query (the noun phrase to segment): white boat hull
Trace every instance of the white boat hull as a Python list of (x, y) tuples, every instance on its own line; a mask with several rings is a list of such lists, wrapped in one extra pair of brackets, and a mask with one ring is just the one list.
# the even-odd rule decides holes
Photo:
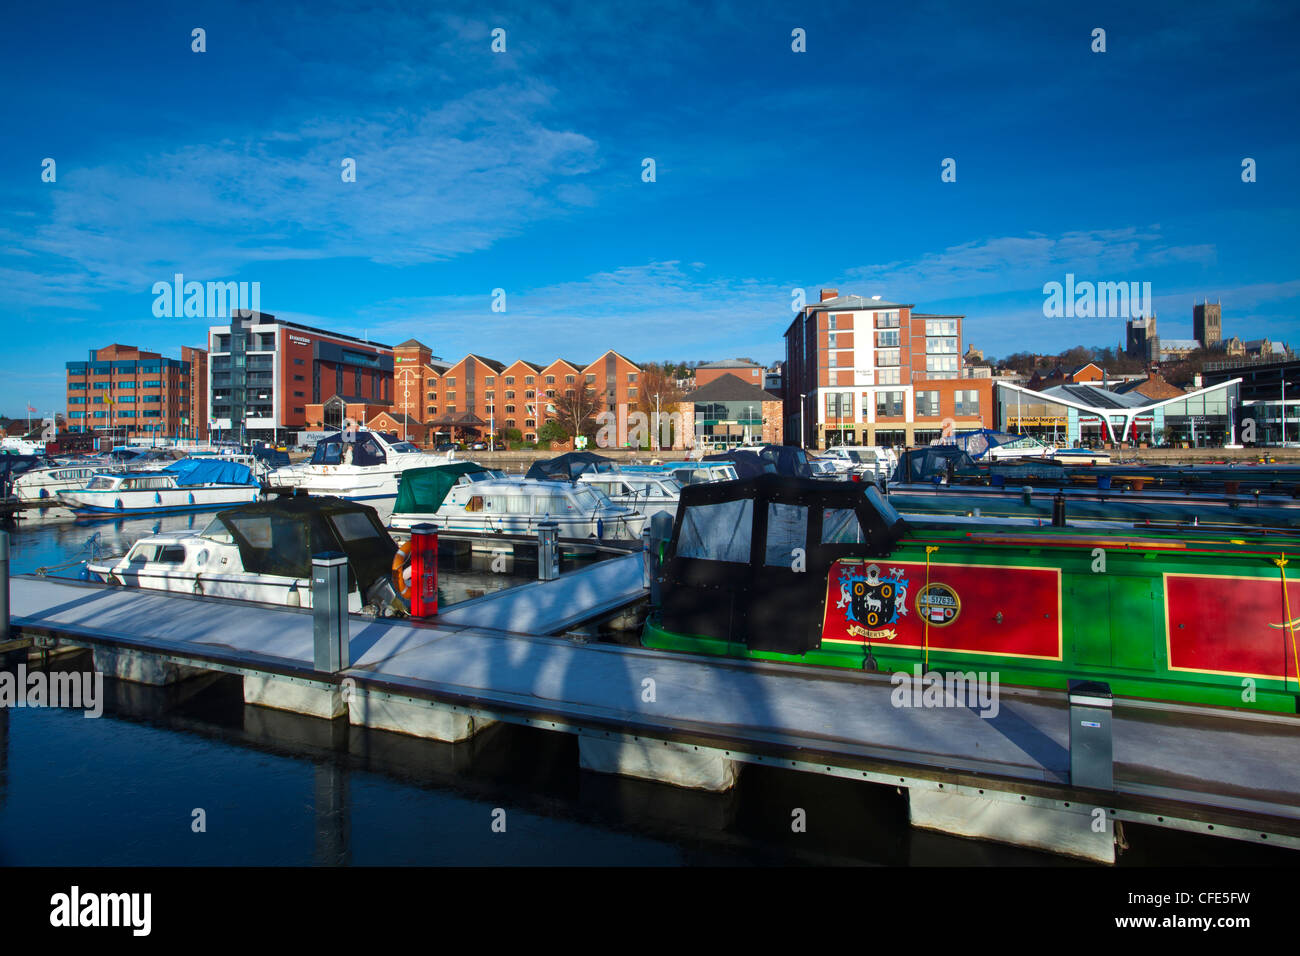
[(135, 514), (182, 511), (199, 511), (253, 502), (259, 497), (261, 487), (250, 485), (232, 486), (202, 486), (156, 489), (65, 490), (58, 493), (59, 502), (79, 515), (94, 515)]

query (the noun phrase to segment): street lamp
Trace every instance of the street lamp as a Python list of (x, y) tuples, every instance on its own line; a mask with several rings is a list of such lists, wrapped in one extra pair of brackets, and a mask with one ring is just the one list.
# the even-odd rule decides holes
[(806, 393), (800, 393), (800, 404), (800, 448), (805, 450), (806, 444), (804, 420), (806, 398)]

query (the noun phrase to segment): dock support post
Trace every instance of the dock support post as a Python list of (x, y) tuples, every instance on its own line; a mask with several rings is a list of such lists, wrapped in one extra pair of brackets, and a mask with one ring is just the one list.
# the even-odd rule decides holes
[[(315, 670), (335, 674), (350, 666), (347, 571), (347, 556), (338, 552), (328, 552), (312, 556), (313, 657)], [(268, 674), (246, 674), (243, 679), (243, 695), (246, 703), (304, 714), (325, 719), (336, 719), (348, 713), (348, 704), (340, 684), (295, 679)]]
[(554, 580), (559, 573), (558, 525), (554, 522), (546, 521), (539, 524), (537, 529), (538, 537), (538, 579), (542, 581)]
[(10, 542), (8, 533), (0, 530), (0, 643), (8, 641), (10, 633), (10, 589), (9, 572)]
[(315, 670), (335, 673), (350, 666), (349, 652), (347, 570), (348, 560), (345, 554), (335, 551), (312, 556), (312, 583), (314, 652)]
[(659, 606), (661, 599), (660, 571), (663, 545), (671, 539), (674, 520), (672, 516), (662, 511), (655, 514), (650, 523), (650, 578), (649, 585), (652, 606)]
[(1069, 680), (1070, 748), (1070, 781), (1073, 786), (1104, 790), (1113, 790), (1113, 744), (1111, 720), (1113, 700), (1109, 685), (1099, 681)]

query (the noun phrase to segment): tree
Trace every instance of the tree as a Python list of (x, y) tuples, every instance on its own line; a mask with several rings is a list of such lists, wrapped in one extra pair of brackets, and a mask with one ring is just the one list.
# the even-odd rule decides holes
[(556, 420), (548, 420), (541, 428), (538, 433), (539, 442), (563, 442), (571, 437), (562, 424)]
[(671, 445), (671, 438), (662, 426), (671, 420), (668, 416), (678, 410), (676, 406), (683, 400), (686, 393), (676, 385), (676, 374), (671, 365), (649, 363), (643, 366), (638, 382), (638, 396), (635, 409), (645, 414), (648, 425), (648, 448), (655, 446), (654, 433), (656, 422), (656, 400), (658, 405), (661, 444)]
[(595, 418), (602, 408), (594, 389), (588, 385), (571, 390), (574, 394), (558, 394), (552, 401), (555, 411), (555, 420), (568, 436), (586, 435), (591, 436), (596, 432)]

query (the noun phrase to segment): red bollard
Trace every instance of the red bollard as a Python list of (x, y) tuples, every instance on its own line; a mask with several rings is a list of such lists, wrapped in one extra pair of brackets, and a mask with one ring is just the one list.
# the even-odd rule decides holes
[(426, 618), (436, 615), (438, 610), (438, 590), (437, 573), (438, 537), (435, 525), (421, 524), (411, 528), (411, 583), (410, 616), (414, 618)]

